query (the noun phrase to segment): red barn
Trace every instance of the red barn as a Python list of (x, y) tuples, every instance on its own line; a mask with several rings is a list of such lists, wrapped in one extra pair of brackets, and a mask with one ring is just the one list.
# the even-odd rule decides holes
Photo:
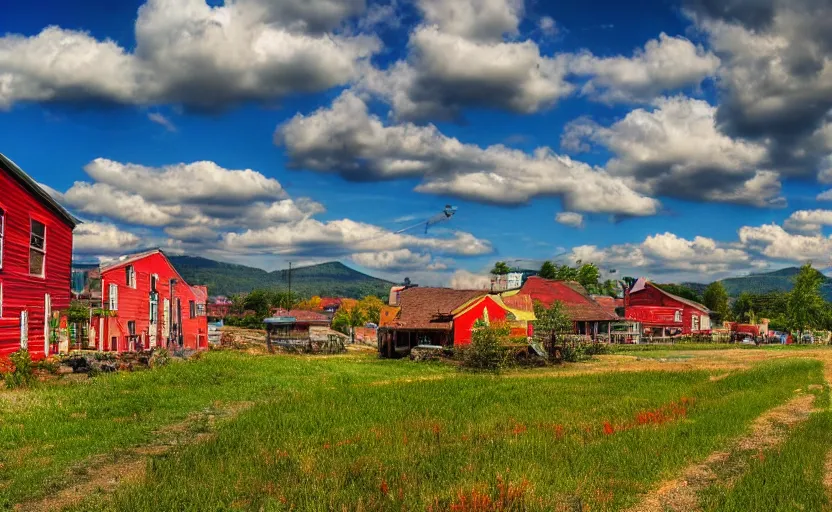
[(625, 298), (625, 318), (642, 324), (643, 328), (649, 328), (652, 334), (661, 336), (677, 334), (701, 334), (710, 333), (711, 329), (710, 318), (708, 308), (697, 302), (674, 295), (662, 289), (641, 277), (628, 292)]
[(39, 359), (50, 353), (51, 321), (56, 311), (69, 308), (71, 293), (72, 232), (78, 221), (12, 161), (0, 153), (0, 357), (5, 357), (22, 348), (27, 348), (33, 358)]
[(207, 289), (201, 286), (190, 286), (179, 274), (162, 251), (158, 249), (124, 257), (112, 263), (102, 265), (101, 270), (103, 307), (112, 312), (110, 317), (99, 319), (99, 350), (129, 351), (159, 347), (199, 349), (208, 348), (206, 311)]
[(522, 295), (528, 295), (534, 301), (549, 307), (556, 301), (561, 302), (567, 316), (572, 320), (576, 334), (596, 336), (600, 333), (609, 331), (609, 323), (618, 319), (616, 314), (603, 307), (594, 300), (580, 284), (575, 282), (550, 280), (535, 276), (530, 276), (517, 294)]

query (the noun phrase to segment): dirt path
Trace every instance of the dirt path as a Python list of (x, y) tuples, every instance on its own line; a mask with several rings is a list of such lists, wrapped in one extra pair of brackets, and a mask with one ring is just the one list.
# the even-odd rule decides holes
[(164, 427), (155, 432), (157, 439), (151, 444), (134, 447), (122, 456), (116, 462), (108, 461), (109, 457), (101, 456), (88, 459), (81, 468), (76, 467), (71, 470), (74, 478), (80, 478), (70, 486), (55, 492), (40, 500), (15, 505), (15, 511), (24, 512), (36, 512), (60, 510), (80, 503), (94, 494), (111, 494), (122, 484), (140, 482), (144, 479), (148, 461), (150, 457), (164, 454), (176, 448), (201, 442), (213, 436), (217, 421), (230, 419), (252, 406), (254, 402), (238, 402), (230, 404), (215, 403), (212, 407), (197, 413), (193, 413), (184, 421)]
[(790, 429), (808, 418), (813, 409), (814, 395), (801, 393), (785, 404), (768, 411), (755, 420), (747, 434), (736, 441), (729, 450), (713, 453), (705, 461), (688, 467), (682, 471), (680, 477), (662, 483), (654, 490), (645, 495), (640, 503), (629, 509), (629, 512), (691, 512), (700, 510), (698, 493), (718, 481), (718, 473), (740, 475), (748, 465), (749, 456), (734, 456), (740, 454), (752, 454), (773, 448), (783, 443)]

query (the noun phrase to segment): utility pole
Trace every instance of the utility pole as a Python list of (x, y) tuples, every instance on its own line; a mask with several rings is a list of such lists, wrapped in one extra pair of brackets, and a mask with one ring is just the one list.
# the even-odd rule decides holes
[(291, 261), (289, 262), (288, 279), (289, 303), (289, 308), (288, 306), (287, 310), (291, 310), (293, 300), (292, 299), (291, 279), (292, 267), (292, 263)]

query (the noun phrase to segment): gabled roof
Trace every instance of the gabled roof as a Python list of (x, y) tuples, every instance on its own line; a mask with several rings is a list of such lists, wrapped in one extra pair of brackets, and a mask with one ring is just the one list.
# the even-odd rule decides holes
[(642, 277), (637, 280), (630, 292), (631, 294), (636, 293), (642, 290), (647, 286), (651, 287), (668, 297), (672, 299), (685, 304), (706, 313), (710, 314), (710, 310), (702, 304), (673, 294), (664, 290), (660, 287)]
[(400, 310), (400, 307), (388, 306), (383, 306), (380, 312), (379, 326), (384, 327), (393, 325)]
[(612, 313), (617, 315), (616, 310), (618, 308), (624, 308), (624, 300), (622, 299), (606, 296), (601, 295), (599, 296), (592, 296), (592, 299), (602, 307)]
[(158, 253), (161, 254), (167, 258), (161, 249), (155, 248), (121, 256), (114, 260), (102, 263), (100, 267), (101, 272), (109, 271), (119, 267), (128, 265), (144, 258)]
[(10, 175), (14, 178), (44, 204), (51, 209), (67, 222), (73, 228), (81, 222), (71, 214), (62, 206), (33, 179), (29, 176), (18, 166), (14, 162), (0, 152), (0, 167), (8, 171)]
[(535, 276), (528, 278), (519, 295), (529, 295), (533, 301), (538, 301), (548, 307), (555, 301), (561, 302), (568, 317), (574, 322), (591, 321), (613, 321), (618, 319), (617, 315), (608, 311), (592, 299), (588, 293), (579, 283), (573, 282), (548, 280)]
[(530, 296), (526, 295), (517, 295), (505, 297), (499, 295), (495, 295), (491, 296), (496, 303), (513, 315), (516, 320), (523, 321), (532, 321), (536, 320), (533, 307), (533, 302)]
[(402, 291), (400, 295), (400, 313), (398, 319), (392, 323), (391, 327), (405, 329), (413, 329), (426, 330), (431, 329), (450, 330), (452, 326), (452, 312), (461, 306), (479, 297), (486, 295), (485, 291), (477, 290), (458, 290), (443, 288), (414, 287)]

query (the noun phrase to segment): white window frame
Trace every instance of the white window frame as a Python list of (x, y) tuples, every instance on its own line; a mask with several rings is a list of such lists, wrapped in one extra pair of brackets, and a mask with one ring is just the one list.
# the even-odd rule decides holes
[(674, 322), (682, 322), (682, 311), (675, 311), (674, 316)]
[[(34, 218), (30, 218), (30, 238), (28, 257), (29, 275), (36, 277), (45, 278), (46, 274), (47, 241), (47, 228), (46, 223), (40, 221)], [(35, 247), (32, 243), (32, 238), (34, 235), (34, 223), (37, 223), (43, 226), (42, 248)], [(32, 250), (42, 254), (42, 266), (40, 275), (32, 273)]]
[(199, 301), (196, 305), (196, 311), (197, 317), (201, 317), (206, 316), (206, 304)]
[[(2, 270), (3, 266), (4, 247), (5, 229), (5, 225), (6, 211), (0, 206), (0, 270)], [(2, 313), (0, 313), (0, 317), (2, 317)]]
[(45, 356), (49, 356), (49, 352), (51, 333), (52, 308), (51, 295), (49, 294), (45, 294), (44, 297), (44, 352)]
[(115, 283), (110, 283), (108, 287), (108, 309), (111, 311), (118, 311), (118, 285)]
[(137, 286), (136, 281), (137, 281), (136, 276), (136, 271), (134, 265), (127, 265), (125, 268), (126, 280), (126, 284), (129, 288), (136, 289)]
[(28, 310), (23, 310), (20, 314), (20, 350), (28, 350), (28, 343), (29, 335), (28, 337), (29, 319), (29, 314)]

